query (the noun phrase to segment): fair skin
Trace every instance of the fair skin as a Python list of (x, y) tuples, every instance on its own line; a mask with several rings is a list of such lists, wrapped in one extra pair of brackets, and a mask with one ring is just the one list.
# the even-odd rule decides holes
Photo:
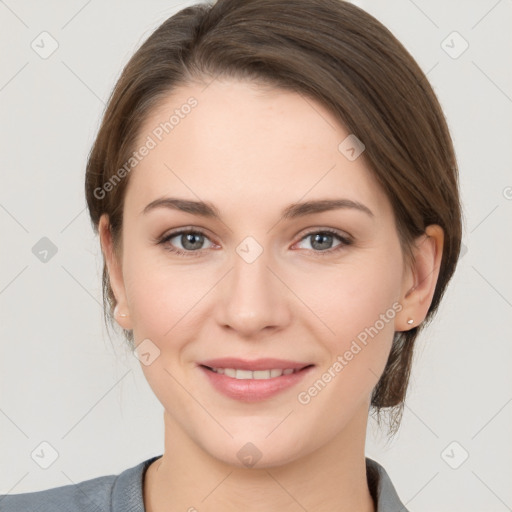
[[(149, 338), (161, 354), (142, 370), (164, 409), (165, 454), (148, 468), (144, 484), (144, 502), (147, 512), (202, 511), (350, 511), (371, 512), (375, 510), (366, 479), (365, 439), (371, 393), (384, 369), (395, 331), (405, 331), (424, 320), (434, 293), (442, 255), (443, 231), (432, 225), (417, 242), (415, 264), (411, 267), (402, 264), (402, 254), (390, 203), (367, 168), (363, 156), (351, 162), (337, 149), (348, 133), (325, 107), (296, 93), (280, 90), (263, 90), (243, 82), (216, 80), (205, 89), (204, 84), (192, 84), (175, 89), (146, 121), (140, 132), (140, 142), (193, 95), (199, 103), (131, 172), (125, 198), (121, 254), (114, 254), (106, 215), (100, 220), (100, 238), (118, 308), (117, 322), (124, 328), (133, 330), (136, 345)], [(251, 359), (273, 357), (314, 364), (311, 372), (296, 386), (257, 402), (245, 402), (219, 394), (196, 364), (200, 360), (229, 356)], [(309, 389), (363, 331), (392, 309), (394, 302), (402, 306), (357, 355), (306, 405), (297, 400), (298, 393)], [(374, 216), (353, 208), (335, 209), (280, 221), (282, 210), (293, 202), (345, 198), (365, 204)], [(221, 220), (163, 207), (141, 213), (149, 203), (164, 196), (211, 203), (220, 211)], [(264, 251), (250, 264), (235, 250), (250, 235)], [(254, 467), (246, 467), (236, 455), (250, 441), (262, 455)], [(192, 242), (177, 234), (162, 245), (155, 242), (177, 228), (202, 229)], [(335, 234), (315, 245), (315, 235), (330, 227), (354, 242), (346, 246)], [(184, 256), (168, 251), (166, 246), (190, 252)]]

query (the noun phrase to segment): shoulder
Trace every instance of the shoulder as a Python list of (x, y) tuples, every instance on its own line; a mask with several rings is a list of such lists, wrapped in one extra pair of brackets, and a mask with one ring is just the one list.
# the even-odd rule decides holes
[(376, 505), (376, 512), (410, 512), (401, 501), (393, 484), (389, 476), (384, 467), (374, 460), (366, 457), (367, 476), (369, 488)]
[(78, 512), (87, 511), (109, 510), (113, 484), (116, 478), (115, 474), (88, 480), (78, 483), (40, 491), (17, 494), (0, 495), (0, 511), (5, 512), (36, 512), (65, 511), (72, 510)]
[[(6, 512), (105, 512), (127, 510), (135, 512), (144, 512), (142, 494), (144, 473), (147, 468), (157, 457), (153, 457), (130, 468), (117, 475), (102, 476), (77, 483), (40, 491), (17, 494), (10, 494), (0, 495), (0, 512)], [(128, 503), (132, 508), (127, 508)]]

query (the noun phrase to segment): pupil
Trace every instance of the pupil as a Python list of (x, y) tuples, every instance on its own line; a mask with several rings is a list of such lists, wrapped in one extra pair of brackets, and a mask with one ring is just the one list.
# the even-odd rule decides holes
[(313, 247), (316, 248), (321, 248), (319, 249), (326, 248), (330, 248), (328, 247), (315, 247), (315, 243), (316, 245), (319, 240), (320, 246), (321, 244), (322, 239), (323, 239), (325, 243), (325, 239), (329, 240), (332, 236), (333, 235), (327, 234), (317, 234), (314, 236)]
[[(185, 236), (185, 242), (183, 246), (188, 249), (196, 249), (201, 247), (202, 243), (203, 242), (199, 239), (203, 236), (197, 234), (191, 233), (189, 233), (183, 236)], [(194, 243), (194, 238), (198, 238), (199, 240)], [(189, 245), (188, 247), (186, 246)]]

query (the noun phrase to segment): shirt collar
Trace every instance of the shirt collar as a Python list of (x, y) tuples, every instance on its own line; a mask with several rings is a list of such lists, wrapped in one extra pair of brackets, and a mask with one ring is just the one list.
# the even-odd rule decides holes
[(144, 474), (151, 463), (163, 455), (158, 455), (142, 462), (137, 465), (122, 472), (116, 479), (112, 489), (111, 504), (110, 508), (111, 512), (145, 512), (144, 506), (143, 495)]
[(385, 468), (375, 461), (367, 457), (366, 462), (368, 485), (376, 506), (376, 512), (408, 512), (408, 510), (401, 501)]

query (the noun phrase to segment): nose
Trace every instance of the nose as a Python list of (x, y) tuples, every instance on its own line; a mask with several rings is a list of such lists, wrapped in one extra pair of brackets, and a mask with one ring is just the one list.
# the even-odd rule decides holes
[(229, 328), (237, 332), (239, 336), (248, 338), (257, 336), (263, 330), (274, 331), (282, 329), (290, 322), (291, 312), (290, 306), (291, 294), (280, 276), (267, 252), (265, 250), (255, 258), (248, 257), (242, 252), (234, 254), (231, 270), (223, 281), (216, 306), (216, 312), (217, 320), (224, 329)]

